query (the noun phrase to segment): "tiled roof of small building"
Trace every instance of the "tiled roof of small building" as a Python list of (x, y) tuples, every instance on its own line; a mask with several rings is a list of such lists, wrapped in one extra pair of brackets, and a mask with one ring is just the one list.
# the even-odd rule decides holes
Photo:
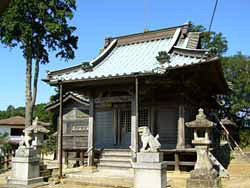
[[(8, 125), (12, 126), (10, 125), (16, 126), (14, 125), (23, 126), (25, 125), (25, 118), (21, 116), (15, 116), (13, 117), (12, 117), (5, 119), (0, 120), (0, 125)], [(42, 126), (49, 126), (50, 124), (45, 122), (39, 121), (38, 120), (38, 124)]]
[[(207, 50), (201, 50), (197, 49), (199, 38), (199, 33), (191, 34), (187, 32), (187, 25), (153, 32), (132, 35), (121, 37), (112, 38), (107, 42), (105, 50), (96, 58), (88, 63), (83, 64), (83, 66), (77, 66), (67, 69), (48, 73), (48, 80), (53, 81), (60, 80), (64, 81), (71, 80), (84, 80), (93, 79), (110, 78), (131, 75), (135, 73), (148, 73), (152, 74), (157, 73), (157, 69), (160, 67), (166, 70), (169, 68), (174, 68), (204, 62), (207, 60), (206, 54)], [(167, 52), (170, 58), (169, 63), (166, 63), (161, 66), (156, 57), (160, 51)], [(84, 68), (87, 64), (88, 69)]]
[(25, 123), (25, 118), (21, 116), (14, 116), (16, 117), (12, 117), (5, 119), (0, 120), (0, 125), (24, 125)]

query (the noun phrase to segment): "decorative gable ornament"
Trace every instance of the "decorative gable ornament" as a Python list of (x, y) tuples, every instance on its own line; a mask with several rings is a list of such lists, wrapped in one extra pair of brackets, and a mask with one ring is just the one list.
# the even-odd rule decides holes
[(166, 68), (162, 65), (166, 63), (170, 64), (168, 63), (170, 63), (170, 58), (169, 54), (165, 51), (159, 51), (158, 54), (158, 56), (156, 56), (157, 61), (160, 63), (160, 66), (159, 66), (154, 69), (153, 68), (153, 72), (160, 74), (165, 74), (166, 72)]
[(166, 69), (162, 66), (158, 67), (157, 67), (151, 71), (157, 74), (165, 74), (166, 73)]
[(159, 53), (158, 51), (158, 56), (156, 56), (157, 61), (162, 65), (166, 63), (170, 63), (170, 58), (169, 54), (165, 51), (160, 51)]
[(94, 69), (91, 68), (93, 68), (90, 64), (89, 62), (84, 62), (86, 63), (83, 63), (81, 67), (83, 71), (84, 70), (86, 72), (90, 72)]

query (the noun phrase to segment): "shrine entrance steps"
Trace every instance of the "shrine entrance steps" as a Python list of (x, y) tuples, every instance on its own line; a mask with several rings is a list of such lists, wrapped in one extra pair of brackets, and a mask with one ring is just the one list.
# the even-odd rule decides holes
[(131, 154), (130, 150), (126, 149), (105, 149), (101, 151), (100, 155), (99, 162), (97, 165), (97, 170), (118, 170), (125, 171), (132, 170), (131, 161)]

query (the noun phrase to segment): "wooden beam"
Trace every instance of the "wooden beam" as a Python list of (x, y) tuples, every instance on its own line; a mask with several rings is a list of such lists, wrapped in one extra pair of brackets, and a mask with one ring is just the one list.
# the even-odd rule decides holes
[(97, 98), (95, 99), (95, 103), (107, 103), (111, 102), (113, 103), (126, 102), (130, 102), (131, 100), (131, 96), (118, 96), (114, 97), (103, 97)]

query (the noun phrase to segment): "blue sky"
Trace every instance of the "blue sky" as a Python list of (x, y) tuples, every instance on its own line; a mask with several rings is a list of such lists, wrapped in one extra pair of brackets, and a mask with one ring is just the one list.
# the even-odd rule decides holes
[[(93, 59), (98, 53), (99, 49), (103, 47), (105, 37), (112, 36), (117, 36), (141, 32), (143, 32), (145, 24), (145, 20), (147, 20), (148, 29), (151, 30), (175, 26), (180, 25), (188, 21), (208, 27), (214, 6), (215, 0), (175, 0), (171, 1), (167, 0), (148, 0), (147, 17), (144, 13), (144, 0), (90, 0), (92, 1), (77, 0), (77, 10), (74, 18), (71, 23), (78, 28), (75, 34), (79, 36), (79, 41), (75, 59), (71, 61), (67, 62), (57, 59), (51, 53), (50, 63), (46, 65), (41, 65), (38, 87), (37, 103), (48, 102), (50, 97), (54, 92), (54, 88), (50, 87), (40, 80), (46, 77), (46, 70), (55, 70), (75, 65), (85, 61)], [(250, 4), (250, 0), (219, 0), (217, 10), (212, 28), (213, 31), (222, 32), (228, 41), (229, 49), (226, 55), (232, 55), (241, 50), (243, 54), (250, 55), (250, 39), (249, 35), (250, 27), (249, 21), (250, 17), (249, 13)], [(5, 110), (9, 105), (20, 106), (24, 106), (25, 102), (25, 61), (19, 49), (9, 49), (0, 44), (0, 55), (1, 59), (0, 78), (0, 110)]]

